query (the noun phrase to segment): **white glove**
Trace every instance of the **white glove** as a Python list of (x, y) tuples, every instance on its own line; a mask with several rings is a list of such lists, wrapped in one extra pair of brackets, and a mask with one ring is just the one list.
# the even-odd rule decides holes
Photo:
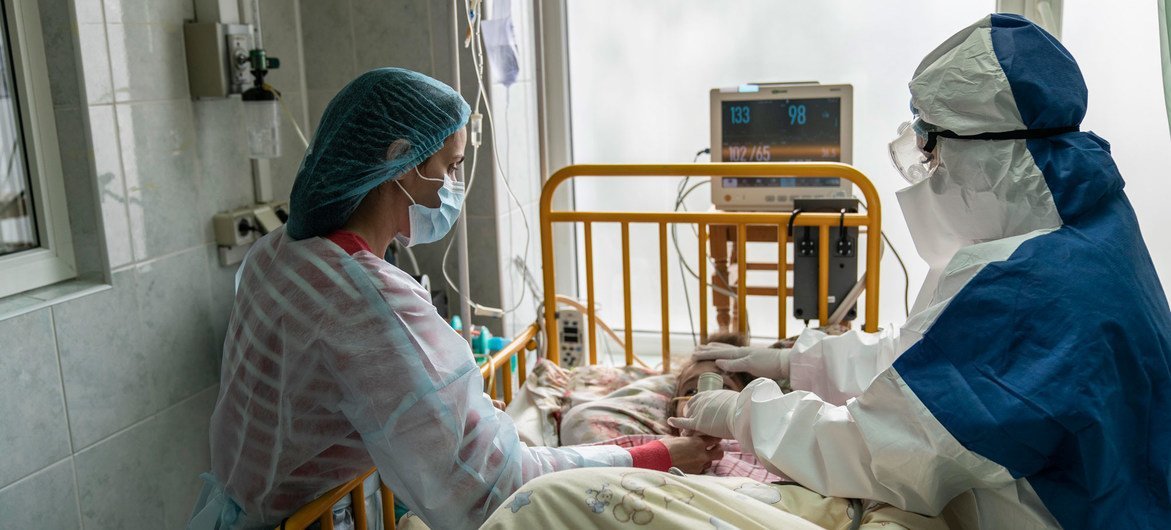
[(682, 431), (691, 431), (725, 439), (734, 439), (733, 424), (739, 392), (728, 390), (713, 390), (696, 393), (687, 403), (685, 409), (686, 417), (674, 417), (667, 419), (670, 425)]
[(751, 347), (740, 347), (725, 345), (718, 342), (700, 346), (692, 356), (696, 361), (709, 360), (715, 360), (717, 367), (727, 372), (746, 372), (758, 377), (764, 377), (776, 380), (789, 379), (789, 358), (791, 349), (782, 349)]

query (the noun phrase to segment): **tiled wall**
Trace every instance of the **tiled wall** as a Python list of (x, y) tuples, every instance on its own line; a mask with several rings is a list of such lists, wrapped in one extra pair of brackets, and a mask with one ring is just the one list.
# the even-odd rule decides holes
[[(182, 528), (200, 486), (198, 474), (209, 467), (207, 424), (216, 397), (220, 349), (231, 303), (234, 271), (217, 264), (209, 221), (214, 212), (247, 204), (253, 200), (250, 166), (242, 147), (239, 100), (192, 101), (189, 94), (181, 24), (195, 15), (192, 0), (39, 0), (59, 139), (82, 272), (109, 277), (112, 289), (0, 322), (0, 401), (7, 409), (0, 422), (0, 528)], [(305, 111), (296, 2), (285, 0), (262, 1), (267, 48), (284, 63), (271, 79), (304, 127)], [(278, 195), (287, 195), (303, 150), (291, 129), (286, 129), (285, 157), (275, 162)], [(90, 190), (100, 197), (100, 212), (83, 199)], [(111, 270), (100, 265), (107, 253)]]

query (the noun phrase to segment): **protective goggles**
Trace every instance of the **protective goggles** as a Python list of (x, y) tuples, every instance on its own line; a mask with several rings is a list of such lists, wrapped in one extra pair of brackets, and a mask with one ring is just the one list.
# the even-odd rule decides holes
[(931, 173), (931, 163), (934, 158), (934, 154), (926, 148), (927, 134), (923, 128), (921, 120), (903, 122), (898, 128), (896, 137), (889, 145), (889, 153), (894, 166), (907, 181), (913, 184), (926, 179)]
[(899, 126), (896, 138), (889, 144), (889, 152), (896, 169), (912, 184), (918, 183), (932, 174), (935, 147), (940, 137), (944, 138), (966, 140), (999, 140), (1038, 139), (1073, 132), (1081, 130), (1076, 125), (1056, 128), (1032, 129), (962, 135), (949, 130), (943, 130), (925, 123), (920, 118), (910, 122), (905, 122)]

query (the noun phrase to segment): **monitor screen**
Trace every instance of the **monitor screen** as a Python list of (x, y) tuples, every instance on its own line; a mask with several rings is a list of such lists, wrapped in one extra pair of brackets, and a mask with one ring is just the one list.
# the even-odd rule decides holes
[[(842, 157), (841, 134), (841, 98), (810, 98), (806, 99), (787, 99), (728, 101), (721, 102), (721, 160), (728, 162), (806, 162), (817, 161), (840, 162)], [(798, 187), (836, 187), (841, 184), (838, 178), (801, 179), (788, 177), (747, 178), (723, 177), (722, 184), (724, 188), (765, 187), (787, 188)]]

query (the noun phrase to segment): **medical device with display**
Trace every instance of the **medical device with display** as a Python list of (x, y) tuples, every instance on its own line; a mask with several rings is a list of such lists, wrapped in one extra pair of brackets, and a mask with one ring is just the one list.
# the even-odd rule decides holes
[[(712, 161), (717, 162), (852, 162), (852, 85), (822, 85), (814, 83), (754, 84), (711, 90), (711, 109)], [(791, 210), (796, 198), (850, 198), (852, 191), (849, 182), (838, 178), (800, 178), (782, 175), (763, 177), (713, 177), (711, 181), (712, 201), (718, 210)]]

